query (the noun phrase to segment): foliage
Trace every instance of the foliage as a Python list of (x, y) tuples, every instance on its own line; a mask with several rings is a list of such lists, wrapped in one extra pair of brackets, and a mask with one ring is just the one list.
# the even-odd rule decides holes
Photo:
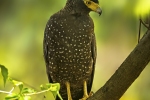
[[(38, 92), (31, 88), (28, 88), (24, 87), (24, 86), (23, 82), (22, 82), (15, 80), (8, 76), (8, 70), (5, 66), (1, 65), (0, 65), (2, 76), (3, 76), (4, 86), (6, 85), (6, 81), (10, 82), (13, 86), (13, 88), (9, 91), (4, 91), (0, 90), (0, 93), (4, 93), (7, 94), (5, 98), (5, 100), (31, 100), (31, 95), (36, 95), (46, 92), (51, 91), (56, 99), (57, 94), (58, 96), (61, 100), (63, 100), (59, 93), (60, 88), (60, 84), (59, 83), (55, 83), (51, 84), (53, 83), (48, 83), (45, 85), (42, 84), (40, 87), (42, 91)], [(19, 88), (19, 92), (18, 93), (14, 93), (13, 91), (16, 87)]]
[(138, 16), (139, 14), (144, 16), (145, 15), (149, 14), (150, 10), (150, 0), (138, 0), (138, 1), (135, 11)]
[[(11, 72), (9, 75), (14, 79), (23, 81), (24, 85), (29, 85), (37, 91), (40, 91), (35, 87), (39, 87), (39, 85), (48, 81), (44, 59), (43, 60), (43, 55), (42, 46), (44, 29), (47, 22), (50, 16), (59, 10), (62, 9), (66, 2), (66, 0), (1, 0), (0, 7), (0, 63), (5, 65)], [(143, 4), (139, 2), (143, 2), (146, 0), (99, 0), (100, 6), (104, 12), (102, 14), (99, 18), (98, 14), (90, 13), (95, 25), (95, 32), (97, 40), (97, 48), (98, 46), (97, 53), (97, 60), (95, 72), (95, 76), (93, 84), (93, 90), (94, 92), (105, 83), (131, 51), (137, 43), (137, 39), (138, 27), (139, 25), (138, 20), (139, 14), (135, 15), (136, 9), (141, 4)], [(132, 86), (125, 94), (120, 100), (150, 100), (149, 92), (150, 88), (149, 83), (150, 83), (149, 76), (150, 65), (142, 73)], [(51, 92), (48, 92), (46, 96), (46, 100), (54, 100), (52, 96)], [(32, 96), (32, 99), (37, 100), (42, 100), (43, 95), (39, 95), (37, 96)], [(0, 89), (3, 90), (3, 82), (1, 74), (0, 77)], [(143, 26), (141, 32), (141, 38), (144, 33), (146, 29)], [(3, 100), (5, 94), (0, 94), (0, 100)], [(12, 86), (7, 82), (5, 89), (9, 89), (9, 85)]]
[(3, 77), (4, 85), (5, 86), (7, 78), (8, 78), (8, 70), (5, 66), (1, 65), (0, 64), (1, 72)]

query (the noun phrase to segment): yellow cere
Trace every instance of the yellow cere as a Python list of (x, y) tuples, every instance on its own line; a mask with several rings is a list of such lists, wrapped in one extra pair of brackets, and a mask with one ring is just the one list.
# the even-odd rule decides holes
[(98, 8), (100, 8), (98, 4), (90, 0), (83, 0), (86, 6), (92, 10), (96, 12)]

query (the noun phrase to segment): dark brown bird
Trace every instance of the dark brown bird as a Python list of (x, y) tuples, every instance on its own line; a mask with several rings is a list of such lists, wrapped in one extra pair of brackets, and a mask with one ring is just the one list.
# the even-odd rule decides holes
[[(94, 11), (100, 14), (102, 12), (98, 4), (98, 0), (67, 0), (66, 6), (62, 9), (56, 13), (52, 15), (47, 23), (45, 30), (44, 37), (43, 48), (44, 46), (44, 57), (46, 64), (48, 78), (50, 83), (60, 83), (61, 86), (60, 93), (63, 99), (64, 100), (86, 100), (91, 90), (94, 74), (95, 65), (96, 59), (96, 43), (94, 31), (94, 25), (92, 20), (89, 14), (90, 11)], [(59, 100), (58, 98), (55, 100)]]

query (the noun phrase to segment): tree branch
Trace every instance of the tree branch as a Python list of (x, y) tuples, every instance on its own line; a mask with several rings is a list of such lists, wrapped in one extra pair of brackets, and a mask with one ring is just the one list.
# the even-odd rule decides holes
[(98, 90), (95, 94), (88, 99), (89, 100), (119, 100), (126, 91), (130, 86), (137, 78), (149, 62), (150, 60), (150, 30), (148, 30), (139, 43), (126, 59), (120, 66), (112, 76), (105, 84), (105, 85)]

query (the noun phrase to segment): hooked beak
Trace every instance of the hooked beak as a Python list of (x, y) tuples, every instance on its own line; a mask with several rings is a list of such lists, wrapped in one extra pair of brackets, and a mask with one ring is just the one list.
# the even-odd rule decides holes
[(102, 9), (100, 7), (96, 9), (96, 11), (100, 16), (102, 13)]

